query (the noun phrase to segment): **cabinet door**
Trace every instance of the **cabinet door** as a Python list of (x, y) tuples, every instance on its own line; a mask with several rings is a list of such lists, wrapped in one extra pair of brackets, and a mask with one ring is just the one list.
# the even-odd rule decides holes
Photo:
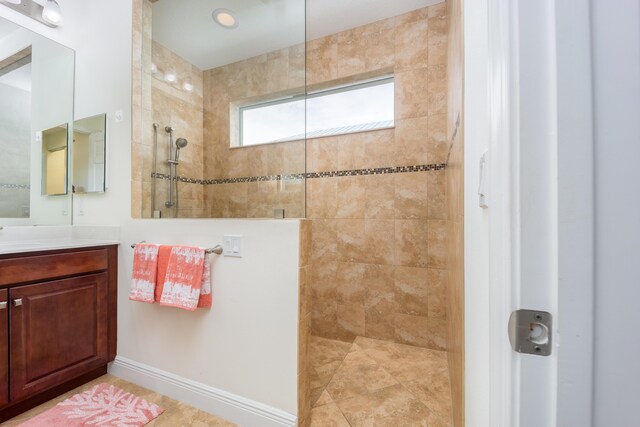
[(7, 306), (8, 292), (5, 288), (0, 291), (0, 408), (9, 402), (9, 350), (8, 311)]
[(9, 292), (10, 308), (10, 399), (14, 401), (44, 390), (106, 364), (108, 356), (107, 337), (107, 273), (97, 274), (12, 288)]

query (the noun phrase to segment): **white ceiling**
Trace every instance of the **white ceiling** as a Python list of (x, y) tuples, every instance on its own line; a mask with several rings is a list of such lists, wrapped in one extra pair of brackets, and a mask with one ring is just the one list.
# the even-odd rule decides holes
[[(282, 0), (158, 0), (153, 6), (153, 38), (191, 63), (204, 70), (217, 67), (301, 43), (305, 40), (305, 5), (306, 9), (306, 32), (308, 41), (314, 39), (439, 3), (445, 0), (306, 0)], [(239, 23), (238, 28), (231, 30), (220, 27), (211, 18), (212, 11), (218, 8), (225, 8), (234, 11)]]

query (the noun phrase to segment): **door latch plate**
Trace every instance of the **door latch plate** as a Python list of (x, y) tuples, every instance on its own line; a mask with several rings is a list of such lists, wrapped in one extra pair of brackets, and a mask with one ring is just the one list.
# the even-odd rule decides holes
[(552, 352), (552, 314), (543, 311), (522, 309), (512, 312), (509, 321), (508, 327), (509, 339), (512, 347), (516, 352), (542, 356), (549, 356)]

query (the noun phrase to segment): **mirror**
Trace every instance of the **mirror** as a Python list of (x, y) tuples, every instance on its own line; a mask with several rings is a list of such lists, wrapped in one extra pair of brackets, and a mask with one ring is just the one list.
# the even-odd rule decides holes
[(101, 193), (105, 191), (105, 160), (106, 138), (106, 114), (99, 115), (75, 121), (73, 128), (73, 193), (79, 194), (86, 193)]
[(0, 153), (0, 225), (58, 225), (71, 223), (71, 192), (69, 188), (68, 170), (70, 151), (70, 131), (67, 124), (73, 121), (74, 67), (75, 55), (74, 51), (5, 19), (0, 17)]
[(67, 194), (68, 162), (68, 126), (66, 124), (42, 131), (42, 175), (43, 179), (42, 194), (49, 196), (63, 195)]

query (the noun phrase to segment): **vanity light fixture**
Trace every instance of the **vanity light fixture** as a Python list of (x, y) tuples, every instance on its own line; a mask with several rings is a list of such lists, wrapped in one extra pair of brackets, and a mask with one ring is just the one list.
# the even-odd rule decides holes
[(224, 28), (229, 29), (234, 29), (238, 27), (238, 21), (234, 14), (231, 10), (222, 8), (217, 8), (212, 13), (212, 17), (215, 22)]
[(52, 25), (57, 26), (62, 26), (64, 22), (61, 10), (59, 5), (56, 0), (47, 0), (42, 12), (42, 19)]
[(49, 27), (55, 28), (63, 25), (63, 16), (59, 5), (56, 0), (0, 0), (0, 4), (4, 5), (13, 10), (39, 22)]

